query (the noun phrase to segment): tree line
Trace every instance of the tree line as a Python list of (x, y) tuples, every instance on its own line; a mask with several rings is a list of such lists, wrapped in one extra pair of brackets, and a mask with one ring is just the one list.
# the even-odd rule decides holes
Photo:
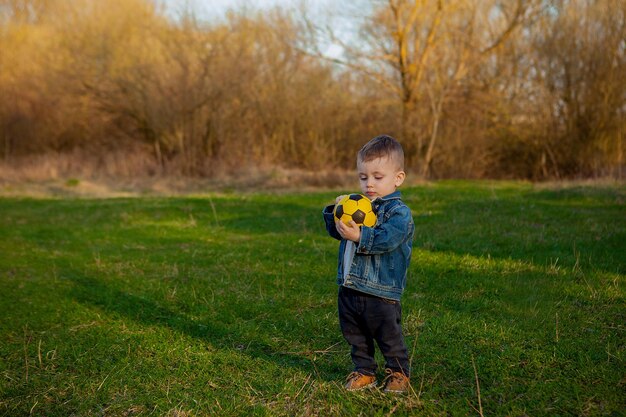
[(370, 138), (383, 133), (395, 136), (404, 144), (410, 169), (425, 178), (521, 178), (535, 180), (613, 176), (623, 178), (626, 116), (626, 2), (619, 0), (372, 0), (359, 2), (359, 9), (344, 8), (341, 23), (312, 17), (306, 6), (285, 10), (278, 8), (263, 11), (231, 10), (224, 19), (205, 21), (189, 12), (173, 20), (157, 2), (141, 0), (0, 0), (0, 164), (17, 165), (39, 158), (74, 157), (76, 169), (88, 164), (111, 174), (210, 176), (247, 167), (278, 167), (317, 170), (352, 167), (357, 149)]

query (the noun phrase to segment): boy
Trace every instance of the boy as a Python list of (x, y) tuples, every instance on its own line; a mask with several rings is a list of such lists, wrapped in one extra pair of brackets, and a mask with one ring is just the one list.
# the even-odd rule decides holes
[[(337, 281), (339, 285), (338, 303), (339, 319), (342, 334), (350, 345), (354, 371), (348, 376), (345, 388), (350, 391), (359, 390), (376, 386), (376, 365), (374, 356), (375, 340), (386, 361), (384, 392), (407, 392), (409, 385), (409, 359), (401, 328), (401, 312), (400, 299), (406, 283), (406, 275), (411, 255), (414, 225), (410, 209), (401, 201), (401, 194), (397, 189), (405, 179), (403, 150), (400, 144), (391, 136), (381, 135), (371, 140), (357, 153), (357, 169), (362, 192), (369, 197), (377, 215), (376, 225), (372, 228), (364, 226), (360, 227), (352, 221), (348, 224), (334, 221), (333, 211), (334, 205), (325, 206), (323, 213), (328, 233), (333, 237), (340, 240)], [(343, 197), (338, 196), (335, 204)]]

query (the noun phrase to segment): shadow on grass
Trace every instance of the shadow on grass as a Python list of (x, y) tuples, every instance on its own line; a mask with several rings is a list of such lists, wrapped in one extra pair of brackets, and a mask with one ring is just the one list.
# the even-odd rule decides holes
[(336, 376), (330, 375), (332, 371), (317, 366), (307, 358), (307, 354), (285, 352), (269, 345), (253, 335), (219, 322), (204, 320), (195, 320), (161, 305), (154, 299), (132, 294), (112, 287), (100, 280), (83, 276), (72, 278), (75, 285), (70, 294), (72, 298), (82, 304), (92, 305), (114, 316), (119, 316), (124, 319), (129, 319), (146, 326), (160, 326), (205, 342), (213, 348), (225, 351), (230, 351), (236, 355), (246, 355), (252, 359), (269, 362), (273, 362), (279, 367), (289, 367), (310, 374), (314, 374), (321, 379), (330, 381), (337, 380)]

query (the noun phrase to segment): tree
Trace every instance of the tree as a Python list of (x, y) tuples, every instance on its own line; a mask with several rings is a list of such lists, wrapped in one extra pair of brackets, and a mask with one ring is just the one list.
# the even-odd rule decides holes
[(489, 59), (533, 12), (536, 2), (519, 0), (511, 2), (468, 0), (389, 0), (384, 2), (375, 2), (371, 16), (362, 24), (360, 40), (355, 44), (345, 45), (348, 57), (344, 64), (371, 76), (393, 92), (402, 108), (401, 130), (403, 139), (408, 149), (408, 156), (420, 165), (422, 176), (428, 177), (440, 129), (443, 114), (447, 101), (467, 75)]
[(587, 1), (572, 0), (553, 2), (549, 13), (544, 14), (540, 22), (541, 28), (533, 37), (533, 63), (536, 69), (534, 81), (544, 89), (545, 105), (551, 112), (550, 128), (545, 140), (553, 155), (553, 168), (557, 176), (588, 175), (599, 173), (607, 174), (605, 168), (623, 165), (621, 149), (626, 107), (626, 3), (616, 0)]

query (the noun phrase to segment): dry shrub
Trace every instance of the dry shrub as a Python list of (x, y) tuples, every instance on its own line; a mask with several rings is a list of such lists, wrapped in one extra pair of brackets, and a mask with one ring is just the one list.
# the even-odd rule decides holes
[[(173, 22), (150, 0), (11, 0), (0, 6), (0, 171), (5, 178), (39, 179), (77, 176), (81, 178), (175, 176), (213, 179), (242, 177), (241, 183), (333, 185), (342, 182), (323, 170), (353, 167), (355, 153), (368, 139), (383, 133), (398, 137), (405, 146), (409, 166), (428, 178), (522, 178), (538, 180), (624, 174), (626, 59), (623, 46), (626, 3), (615, 0), (553, 2), (547, 9), (541, 0), (513, 2), (466, 0), (377, 2), (354, 48), (341, 67), (312, 53), (321, 46), (308, 25), (286, 9), (260, 13), (235, 11), (222, 21), (201, 22), (190, 16)], [(409, 53), (404, 63), (400, 50)]]

